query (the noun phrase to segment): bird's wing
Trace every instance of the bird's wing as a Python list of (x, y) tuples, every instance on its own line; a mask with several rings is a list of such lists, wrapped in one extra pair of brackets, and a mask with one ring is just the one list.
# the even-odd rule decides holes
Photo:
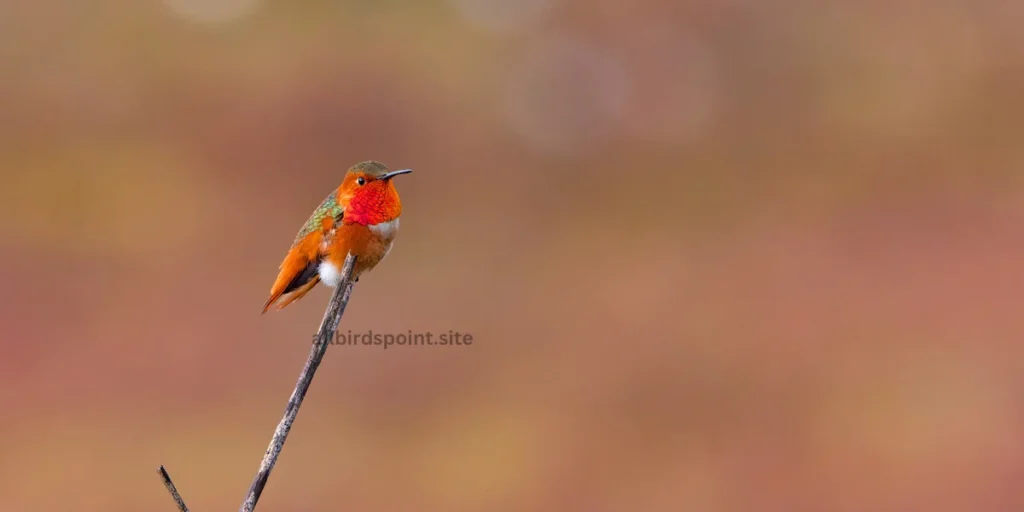
[(341, 223), (345, 210), (337, 201), (336, 192), (331, 192), (309, 218), (297, 234), (288, 253), (280, 266), (280, 271), (271, 289), (269, 298), (261, 311), (266, 312), (275, 301), (286, 295), (292, 295), (281, 302), (277, 308), (282, 308), (306, 293), (319, 281), (318, 269), (323, 253), (323, 248), (333, 235), (335, 226)]

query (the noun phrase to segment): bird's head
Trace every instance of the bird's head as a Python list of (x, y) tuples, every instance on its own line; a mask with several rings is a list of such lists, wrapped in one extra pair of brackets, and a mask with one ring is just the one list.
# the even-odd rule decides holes
[(411, 169), (391, 171), (382, 163), (374, 161), (366, 161), (355, 165), (348, 170), (338, 191), (339, 202), (345, 207), (344, 222), (370, 225), (389, 221), (399, 217), (402, 210), (401, 202), (392, 178), (398, 175), (412, 173)]

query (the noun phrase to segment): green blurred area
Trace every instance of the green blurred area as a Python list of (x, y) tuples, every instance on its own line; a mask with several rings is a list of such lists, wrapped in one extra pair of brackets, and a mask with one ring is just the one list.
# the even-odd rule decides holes
[(3, 510), (174, 510), (154, 471), (164, 463), (193, 510), (229, 509), (240, 504), (304, 360), (328, 296), (323, 286), (283, 312), (258, 315), (291, 237), (348, 166), (368, 158), (416, 171), (398, 182), (405, 210), (395, 251), (357, 286), (340, 329), (354, 332), (471, 332), (472, 347), (331, 347), (264, 494), (260, 510), (587, 511), (1018, 510), (1024, 503), (1015, 483), (1024, 477), (1021, 320), (1024, 102), (1024, 8), (1009, 2), (700, 1), (454, 0), (440, 2), (201, 0), (0, 2), (0, 402), (0, 498)]

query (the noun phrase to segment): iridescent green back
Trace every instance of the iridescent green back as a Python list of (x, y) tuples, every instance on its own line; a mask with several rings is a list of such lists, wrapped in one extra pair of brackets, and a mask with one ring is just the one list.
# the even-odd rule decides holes
[(336, 198), (337, 190), (329, 194), (313, 213), (296, 236), (294, 243), (297, 243), (314, 231), (321, 228), (324, 219), (330, 217), (337, 219), (341, 217), (344, 211), (343, 207), (338, 203)]

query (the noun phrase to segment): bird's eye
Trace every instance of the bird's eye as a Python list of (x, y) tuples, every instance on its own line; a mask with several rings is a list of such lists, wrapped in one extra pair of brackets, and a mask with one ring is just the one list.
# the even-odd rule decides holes
[(360, 185), (361, 186), (365, 184), (365, 178), (362, 177), (358, 177), (357, 180), (358, 185)]

